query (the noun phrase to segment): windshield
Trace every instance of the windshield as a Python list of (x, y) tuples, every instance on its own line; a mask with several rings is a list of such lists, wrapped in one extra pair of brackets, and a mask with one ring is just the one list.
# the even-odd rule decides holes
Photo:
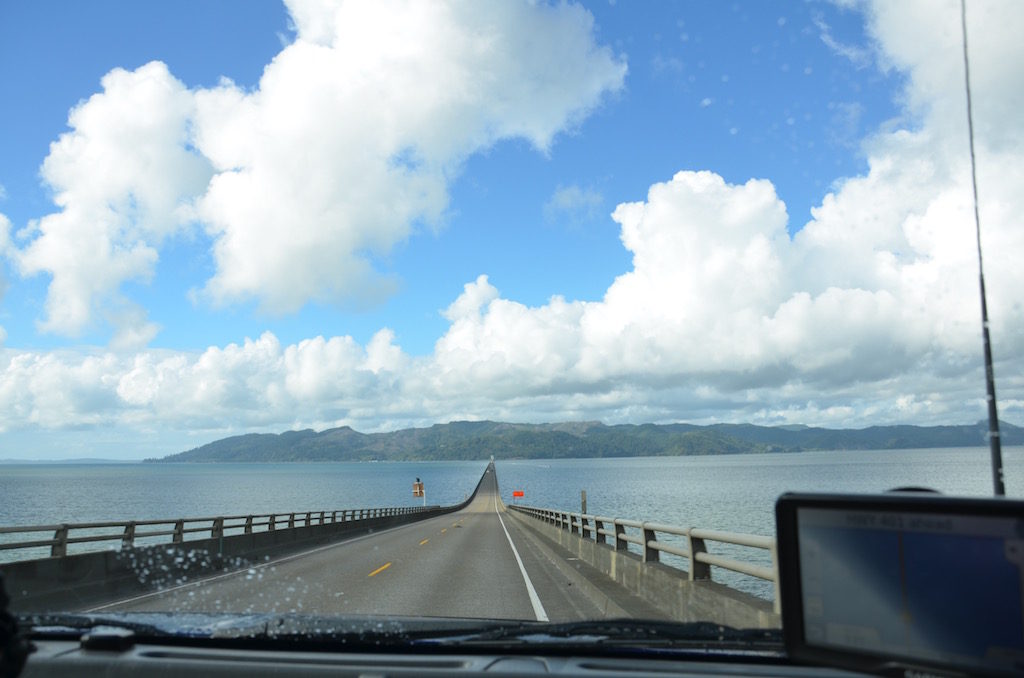
[[(0, 565), (15, 614), (55, 627), (98, 616), (162, 633), (314, 636), (348, 627), (468, 633), (472, 622), (594, 623), (548, 630), (558, 643), (615, 638), (643, 647), (688, 637), (710, 645), (757, 641), (782, 649), (775, 501), (784, 492), (879, 493), (907, 486), (981, 498), (993, 494), (978, 279), (981, 236), (1006, 492), (1024, 493), (1024, 228), (1024, 122), (1024, 5), (1014, 2), (966, 3), (973, 142), (969, 133), (960, 2), (336, 2), (160, 2), (6, 2), (0, 12), (0, 454)], [(625, 618), (653, 626), (602, 626)]]

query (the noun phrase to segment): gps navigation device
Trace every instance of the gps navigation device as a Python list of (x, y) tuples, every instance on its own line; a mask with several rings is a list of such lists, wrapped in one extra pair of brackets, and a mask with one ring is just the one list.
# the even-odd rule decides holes
[(777, 500), (776, 515), (783, 631), (788, 655), (798, 661), (826, 663), (847, 668), (899, 675), (921, 672), (954, 675), (1024, 675), (1024, 586), (1024, 502), (1004, 499), (967, 499), (920, 493), (876, 495), (836, 495), (784, 494)]

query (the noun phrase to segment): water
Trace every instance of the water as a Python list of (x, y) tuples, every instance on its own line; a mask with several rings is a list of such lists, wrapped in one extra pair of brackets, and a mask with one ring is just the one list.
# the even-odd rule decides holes
[[(448, 505), (460, 502), (474, 490), (487, 462), (471, 462), (216, 464), (152, 464), (130, 463), (92, 464), (0, 464), (0, 526), (53, 526), (63, 523), (169, 519), (336, 510), (359, 508), (422, 505), (423, 500), (412, 498), (412, 483), (418, 476), (425, 482), (427, 504)], [(0, 562), (50, 555), (48, 546), (26, 550), (0, 550)], [(0, 542), (53, 539), (53, 529), (29, 534), (0, 534)], [(119, 547), (118, 540), (69, 545), (68, 553)], [(119, 533), (114, 528), (75, 531), (75, 537)], [(157, 540), (149, 539), (137, 543), (147, 544)]]
[[(774, 535), (774, 502), (784, 491), (877, 493), (899, 487), (924, 486), (949, 495), (990, 496), (993, 492), (988, 448), (946, 448), (916, 450), (838, 451), (744, 455), (618, 459), (515, 461), (498, 463), (498, 475), (505, 501), (511, 503), (511, 490), (523, 490), (523, 504), (579, 512), (581, 489), (586, 491), (589, 514), (762, 535)], [(1003, 449), (1005, 482), (1009, 496), (1024, 497), (1024, 446)], [(714, 568), (713, 579), (767, 599), (774, 597), (773, 585), (768, 582)], [(770, 567), (770, 555), (765, 551), (709, 542), (708, 549), (713, 553)], [(662, 554), (661, 561), (688, 570), (684, 559)], [(685, 539), (659, 535), (658, 539), (685, 548)], [(639, 554), (639, 547), (630, 544), (630, 550)]]
[[(721, 456), (509, 461), (498, 461), (497, 471), (504, 501), (512, 504), (512, 490), (523, 490), (525, 504), (579, 512), (581, 490), (587, 490), (589, 513), (764, 535), (774, 534), (774, 500), (785, 491), (876, 492), (907, 485), (927, 486), (952, 495), (990, 496), (991, 478), (986, 447), (922, 450), (838, 451)], [(230, 464), (52, 464), (0, 466), (0, 526), (41, 525), (76, 522), (183, 518), (226, 515), (298, 512), (386, 506), (417, 506), (422, 501), (411, 496), (411, 483), (418, 477), (425, 482), (428, 504), (457, 504), (473, 490), (487, 462), (449, 462)], [(1024, 497), (1024, 447), (1004, 449), (1006, 487), (1011, 496)], [(716, 571), (715, 578), (759, 595), (771, 596), (770, 587), (763, 582)], [(717, 545), (711, 551), (768, 564), (767, 554)], [(0, 551), (0, 563), (15, 553)], [(0, 540), (11, 542), (16, 535), (0, 535)]]
[[(497, 468), (505, 502), (510, 503), (512, 489), (524, 491), (523, 504), (579, 512), (581, 490), (587, 491), (589, 513), (680, 525), (768, 535), (774, 534), (774, 501), (784, 491), (877, 493), (904, 486), (925, 486), (950, 495), (989, 496), (993, 493), (988, 448), (944, 448), (940, 449), (866, 451), (822, 451), (795, 453), (615, 459), (500, 461)], [(1006, 488), (1009, 496), (1024, 497), (1024, 446), (1003, 449)]]
[(419, 506), (423, 500), (412, 498), (412, 483), (418, 476), (425, 482), (428, 504), (451, 504), (460, 502), (474, 489), (487, 462), (466, 462), (348, 463), (101, 464), (0, 465), (0, 525), (34, 525), (70, 522), (158, 519), (391, 506)]

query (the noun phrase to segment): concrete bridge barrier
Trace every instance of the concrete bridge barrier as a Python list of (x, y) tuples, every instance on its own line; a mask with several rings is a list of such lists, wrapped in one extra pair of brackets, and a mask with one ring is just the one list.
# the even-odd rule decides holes
[[(711, 580), (711, 565), (775, 582), (776, 602), (778, 596), (774, 538), (691, 528), (682, 528), (654, 523), (589, 515), (523, 506), (507, 506), (511, 515), (520, 524), (560, 549), (567, 558), (577, 558), (612, 579), (627, 590), (678, 621), (710, 621), (736, 628), (778, 628), (782, 625), (777, 604)], [(766, 567), (707, 553), (706, 542), (711, 540), (770, 551), (773, 567)], [(690, 568), (685, 570), (661, 562), (661, 553), (668, 553), (689, 560)], [(686, 539), (686, 549), (657, 538), (659, 532)], [(638, 545), (640, 554), (629, 551), (628, 544)]]
[[(452, 506), (369, 508), (247, 516), (73, 524), (0, 528), (0, 536), (35, 533), (38, 537), (25, 541), (0, 543), (0, 550), (50, 548), (50, 556), (0, 563), (13, 610), (18, 613), (85, 610), (105, 602), (182, 584), (199, 577), (247, 568), (264, 561), (373, 532), (461, 510), (472, 501), (480, 487), (480, 482), (466, 501)], [(109, 550), (67, 554), (68, 546), (114, 541)], [(53, 534), (52, 538), (38, 539), (41, 532)]]

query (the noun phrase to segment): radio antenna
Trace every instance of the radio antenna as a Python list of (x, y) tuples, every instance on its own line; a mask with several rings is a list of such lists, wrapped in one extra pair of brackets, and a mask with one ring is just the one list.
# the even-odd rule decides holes
[(969, 139), (974, 218), (975, 222), (978, 259), (985, 369), (986, 380), (990, 451), (995, 496), (1005, 495), (1004, 477), (996, 399), (994, 374), (983, 267), (974, 140), (974, 136), (967, 39), (966, 0), (961, 0), (961, 22)]

